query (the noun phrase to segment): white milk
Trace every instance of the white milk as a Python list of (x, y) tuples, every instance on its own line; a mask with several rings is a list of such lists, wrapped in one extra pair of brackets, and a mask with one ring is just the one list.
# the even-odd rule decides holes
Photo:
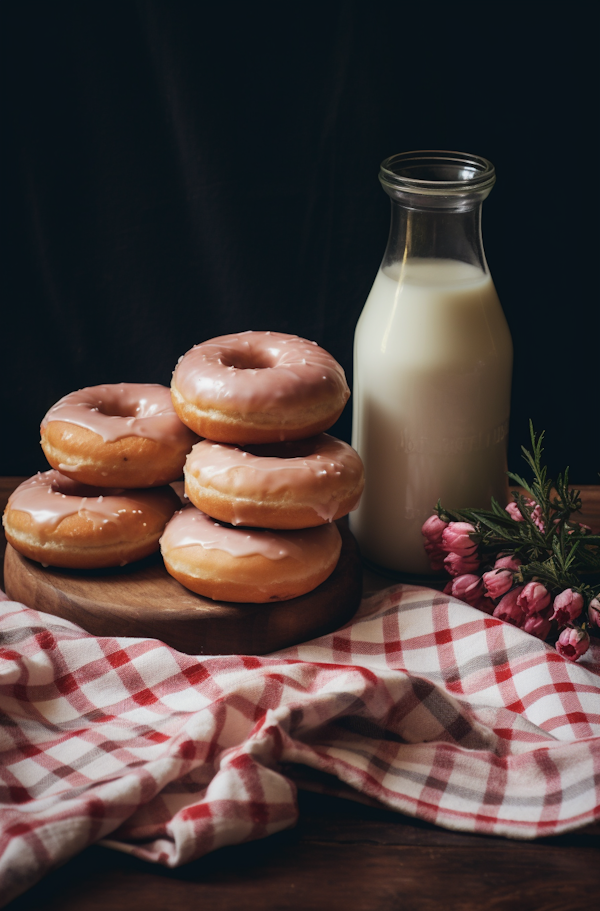
[(366, 483), (360, 506), (349, 519), (365, 558), (393, 570), (426, 575), (431, 571), (420, 529), (440, 498), (446, 507), (489, 507), (491, 495), (503, 502), (507, 501), (506, 456), (512, 362), (512, 339), (490, 275), (460, 261), (414, 258), (379, 271), (354, 333), (353, 443), (365, 465)]

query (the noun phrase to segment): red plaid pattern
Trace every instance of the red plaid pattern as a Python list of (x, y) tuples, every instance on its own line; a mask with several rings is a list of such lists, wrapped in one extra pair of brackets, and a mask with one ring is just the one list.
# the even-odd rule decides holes
[(553, 649), (521, 631), (440, 593), (399, 585), (365, 600), (354, 620), (338, 632), (270, 656), (189, 657), (153, 639), (95, 638), (72, 624), (8, 601), (0, 603), (0, 669), (1, 751), (0, 884), (4, 903), (30, 886), (49, 869), (97, 841), (173, 867), (224, 845), (262, 837), (294, 824), (297, 814), (293, 769), (328, 773), (366, 798), (448, 828), (523, 838), (554, 834), (586, 824), (600, 816), (600, 679), (594, 671), (593, 653), (583, 665), (567, 663)]

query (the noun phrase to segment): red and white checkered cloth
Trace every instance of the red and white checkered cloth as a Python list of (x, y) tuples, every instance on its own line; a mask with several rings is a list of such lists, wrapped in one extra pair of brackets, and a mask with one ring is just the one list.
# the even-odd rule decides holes
[(453, 829), (526, 838), (553, 834), (587, 824), (600, 816), (600, 681), (590, 657), (586, 665), (566, 663), (553, 649), (521, 631), (442, 594), (409, 586), (398, 586), (365, 600), (356, 618), (338, 632), (270, 656), (190, 657), (151, 639), (95, 638), (68, 622), (9, 601), (0, 602), (0, 671), (1, 749), (0, 884), (4, 903), (30, 886), (48, 870), (97, 841), (173, 867), (227, 844), (259, 838), (294, 824), (297, 814), (295, 787), (289, 770), (303, 766), (322, 771), (386, 806)]

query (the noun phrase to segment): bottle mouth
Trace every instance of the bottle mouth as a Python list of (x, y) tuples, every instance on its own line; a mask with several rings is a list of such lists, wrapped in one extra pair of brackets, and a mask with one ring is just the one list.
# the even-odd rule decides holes
[(399, 193), (428, 197), (468, 197), (477, 196), (480, 200), (486, 197), (495, 183), (495, 168), (491, 162), (482, 157), (466, 153), (438, 150), (426, 150), (399, 153), (388, 158), (381, 163), (379, 175), (383, 188), (393, 196)]

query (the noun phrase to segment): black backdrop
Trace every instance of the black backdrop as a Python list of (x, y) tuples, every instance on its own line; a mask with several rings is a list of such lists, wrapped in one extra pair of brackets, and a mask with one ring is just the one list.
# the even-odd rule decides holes
[[(4, 3), (4, 182), (6, 186), (5, 290), (3, 307), (1, 475), (30, 473), (47, 466), (38, 444), (38, 421), (58, 397), (83, 385), (124, 381), (168, 383), (176, 359), (195, 343), (215, 335), (251, 328), (290, 331), (316, 340), (341, 361), (351, 381), (353, 330), (386, 245), (390, 204), (376, 181), (379, 162), (395, 151), (443, 147), (481, 154), (495, 162), (499, 181), (484, 207), (484, 240), (490, 268), (514, 336), (515, 363), (509, 463), (520, 471), (519, 445), (527, 440), (527, 418), (547, 431), (547, 456), (554, 471), (568, 461), (576, 483), (595, 483), (600, 462), (598, 443), (598, 339), (596, 258), (596, 150), (589, 125), (595, 120), (592, 74), (587, 63), (593, 25), (573, 3), (557, 18), (543, 4), (497, 4), (495, 13), (475, 6), (360, 2), (207, 4), (200, 2), (47, 2)], [(349, 408), (334, 430), (349, 440)]]

